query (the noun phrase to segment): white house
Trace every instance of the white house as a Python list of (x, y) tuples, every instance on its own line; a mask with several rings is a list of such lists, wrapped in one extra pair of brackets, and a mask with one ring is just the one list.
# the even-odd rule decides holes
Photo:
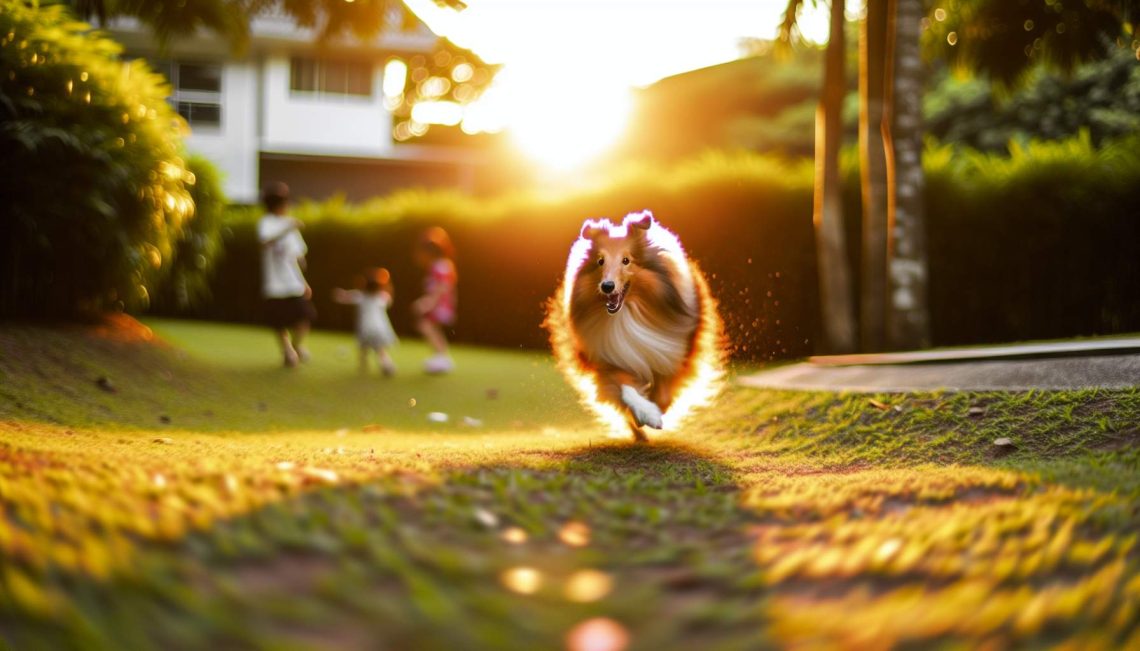
[(396, 143), (391, 112), (385, 105), (384, 72), (387, 62), (431, 55), (438, 38), (421, 23), (407, 30), (402, 15), (392, 15), (386, 23), (394, 26), (369, 42), (355, 40), (316, 46), (314, 29), (300, 28), (285, 13), (270, 11), (256, 17), (251, 26), (251, 41), (242, 55), (234, 55), (228, 42), (213, 33), (174, 41), (161, 54), (150, 32), (133, 19), (115, 19), (106, 30), (123, 45), (128, 57), (144, 57), (171, 80), (171, 102), (191, 126), (187, 148), (212, 160), (225, 173), (225, 190), (231, 202), (257, 202), (260, 188), (273, 179), (287, 181), (297, 196), (321, 198), (340, 192), (356, 200), (411, 186), (448, 186), (472, 189), (479, 156), (474, 152), (457, 148)]

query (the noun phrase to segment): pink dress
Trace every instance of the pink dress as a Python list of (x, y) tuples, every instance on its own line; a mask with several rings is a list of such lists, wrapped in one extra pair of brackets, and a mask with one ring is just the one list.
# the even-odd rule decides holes
[(445, 287), (437, 303), (425, 316), (430, 320), (440, 325), (450, 326), (455, 322), (456, 314), (456, 287), (457, 275), (453, 263), (448, 258), (441, 258), (432, 263), (425, 281), (425, 293), (430, 294), (436, 291), (438, 287)]

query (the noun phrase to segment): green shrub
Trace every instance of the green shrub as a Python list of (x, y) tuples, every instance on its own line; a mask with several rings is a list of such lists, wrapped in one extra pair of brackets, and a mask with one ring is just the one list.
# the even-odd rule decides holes
[[(639, 166), (617, 174), (605, 188), (555, 196), (521, 193), (486, 200), (445, 192), (408, 191), (357, 205), (338, 200), (299, 205), (293, 213), (306, 222), (310, 278), (324, 327), (351, 328), (351, 311), (328, 300), (330, 287), (351, 283), (360, 270), (376, 264), (391, 268), (396, 286), (395, 325), (411, 331), (407, 306), (420, 292), (421, 272), (413, 266), (410, 253), (417, 232), (436, 222), (449, 230), (457, 243), (460, 278), (460, 312), (455, 334), (459, 340), (505, 346), (544, 347), (541, 306), (559, 281), (568, 249), (585, 217), (616, 216), (649, 207), (679, 237), (709, 276), (737, 356), (762, 360), (812, 354), (820, 325), (811, 208), (810, 164), (788, 164), (767, 156), (710, 155), (673, 167)], [(931, 304), (934, 342), (944, 345), (1127, 332), (1140, 327), (1140, 137), (1095, 150), (1086, 139), (1032, 144), (1004, 157), (932, 145), (926, 155)], [(259, 251), (253, 230), (258, 210), (242, 209), (228, 212), (229, 243), (214, 286), (215, 300), (193, 314), (227, 320), (259, 320)], [(854, 156), (845, 157), (845, 195), (853, 268), (858, 268), (859, 196)]]
[(925, 97), (927, 130), (944, 142), (951, 142), (991, 151), (1005, 152), (1010, 141), (1026, 142), (1032, 139), (1052, 140), (1072, 137), (1086, 129), (1096, 144), (1140, 131), (1140, 69), (1133, 48), (1117, 47), (1112, 50), (1105, 59), (1084, 64), (1070, 74), (1037, 68), (1031, 74), (1024, 87), (1004, 96), (985, 78), (959, 79), (944, 72), (943, 77)]
[(165, 274), (192, 207), (187, 171), (179, 154), (181, 121), (165, 100), (168, 91), (163, 79), (140, 62), (121, 63), (119, 46), (85, 24), (72, 20), (63, 6), (32, 7), (19, 0), (0, 0), (0, 147), (5, 165), (0, 180), (0, 314), (63, 314), (146, 305), (156, 282)]

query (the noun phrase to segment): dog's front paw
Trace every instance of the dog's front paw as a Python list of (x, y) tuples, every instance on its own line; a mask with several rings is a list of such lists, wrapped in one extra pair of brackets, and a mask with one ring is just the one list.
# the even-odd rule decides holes
[(622, 399), (631, 412), (638, 425), (661, 429), (663, 425), (663, 414), (657, 405), (643, 397), (630, 385), (622, 385), (621, 389)]

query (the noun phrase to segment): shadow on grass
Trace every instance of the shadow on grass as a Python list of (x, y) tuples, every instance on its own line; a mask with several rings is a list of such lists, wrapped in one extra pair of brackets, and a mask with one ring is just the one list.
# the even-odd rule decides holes
[(633, 636), (634, 648), (686, 648), (695, 642), (759, 640), (757, 568), (749, 558), (744, 526), (749, 516), (739, 511), (731, 471), (692, 446), (661, 440), (649, 445), (610, 443), (527, 457), (526, 463), (496, 463), (444, 472), (437, 484), (411, 483), (395, 475), (352, 486), (315, 487), (238, 517), (219, 520), (172, 543), (138, 542), (131, 567), (105, 583), (56, 569), (45, 573), (25, 566), (14, 567), (52, 608), (35, 613), (34, 600), (0, 592), (0, 640), (19, 648), (159, 648), (244, 647), (474, 649), (559, 648), (574, 625), (594, 617), (612, 618)]

